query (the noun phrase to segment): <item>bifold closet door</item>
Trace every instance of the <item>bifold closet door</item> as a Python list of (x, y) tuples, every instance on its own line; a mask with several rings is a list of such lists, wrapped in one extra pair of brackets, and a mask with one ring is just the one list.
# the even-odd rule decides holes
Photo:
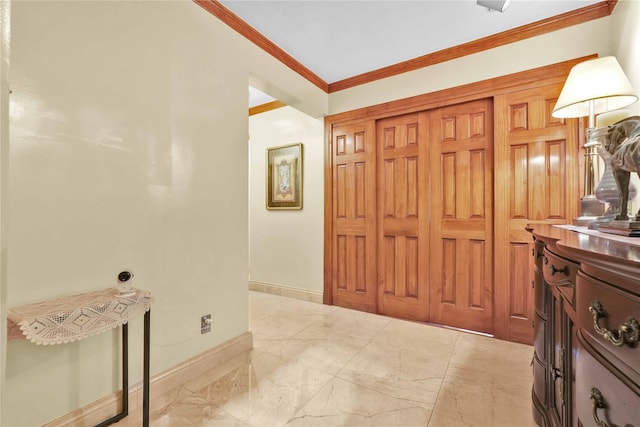
[(332, 201), (333, 231), (331, 275), (332, 279), (332, 303), (336, 305), (375, 313), (377, 309), (376, 266), (376, 188), (376, 162), (375, 124), (373, 120), (363, 122), (334, 126), (331, 131), (332, 145), (333, 176)]
[(385, 119), (378, 121), (376, 128), (377, 150), (377, 216), (378, 238), (378, 312), (382, 314), (414, 320), (427, 321), (429, 314), (429, 265), (428, 214), (429, 180), (428, 112), (422, 112)]
[(492, 236), (493, 208), (493, 115), (492, 100), (481, 100), (434, 110), (431, 114), (431, 134), (429, 150), (431, 154), (430, 172), (431, 182), (430, 234), (431, 268), (431, 322), (489, 333), (493, 333), (493, 240)]

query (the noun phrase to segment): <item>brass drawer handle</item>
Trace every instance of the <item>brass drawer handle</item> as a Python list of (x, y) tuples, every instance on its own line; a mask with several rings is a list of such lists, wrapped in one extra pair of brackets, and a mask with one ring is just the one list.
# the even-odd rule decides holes
[[(595, 422), (598, 427), (610, 427), (605, 421), (600, 420), (597, 413), (598, 409), (605, 409), (606, 407), (602, 394), (597, 388), (593, 387), (590, 392), (589, 397), (593, 402), (593, 417)], [(634, 427), (630, 424), (625, 424), (625, 427)]]
[(549, 268), (551, 276), (555, 275), (557, 273), (561, 273), (565, 275), (565, 276), (569, 276), (569, 269), (567, 265), (560, 269), (551, 264), (550, 269)]
[(604, 317), (606, 317), (604, 309), (601, 303), (597, 300), (593, 300), (589, 309), (593, 316), (594, 330), (605, 339), (616, 346), (622, 346), (625, 342), (631, 344), (640, 341), (640, 323), (635, 319), (631, 318), (621, 326), (619, 326), (617, 331), (612, 331), (599, 325), (599, 320)]

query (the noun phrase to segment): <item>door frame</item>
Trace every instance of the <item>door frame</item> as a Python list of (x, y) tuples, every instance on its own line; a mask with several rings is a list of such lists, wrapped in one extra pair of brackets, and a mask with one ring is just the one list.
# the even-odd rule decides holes
[[(398, 100), (331, 115), (325, 117), (324, 220), (324, 286), (323, 303), (332, 305), (333, 297), (332, 292), (333, 216), (333, 197), (332, 126), (366, 120), (377, 120), (394, 116), (418, 112), (486, 98), (492, 98), (497, 95), (551, 84), (564, 82), (570, 70), (576, 64), (598, 56), (595, 54), (529, 70), (485, 80)], [(507, 301), (503, 298), (494, 298), (494, 333), (497, 338), (504, 338), (507, 334), (506, 320), (498, 317), (505, 312)], [(497, 285), (494, 289), (494, 296), (500, 294), (501, 288)]]

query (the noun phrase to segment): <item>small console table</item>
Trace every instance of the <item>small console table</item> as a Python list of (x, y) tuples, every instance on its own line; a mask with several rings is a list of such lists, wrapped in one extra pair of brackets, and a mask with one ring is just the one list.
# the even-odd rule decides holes
[(100, 423), (95, 427), (103, 427), (115, 423), (128, 415), (128, 320), (144, 314), (143, 387), (143, 427), (149, 427), (149, 364), (150, 342), (150, 308), (153, 302), (153, 298), (150, 292), (133, 288), (130, 293), (120, 294), (115, 287), (100, 290), (12, 308), (8, 310), (8, 339), (25, 338), (36, 344), (43, 345), (61, 344), (79, 340), (122, 326), (122, 412)]

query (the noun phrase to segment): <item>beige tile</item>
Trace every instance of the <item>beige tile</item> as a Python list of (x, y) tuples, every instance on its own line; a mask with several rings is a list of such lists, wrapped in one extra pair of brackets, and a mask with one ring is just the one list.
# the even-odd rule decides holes
[(442, 360), (448, 360), (452, 355), (455, 343), (460, 332), (453, 330), (435, 326), (394, 319), (373, 339), (373, 343), (385, 348), (411, 351), (419, 353)]
[(432, 409), (441, 386), (448, 364), (447, 360), (434, 358), (426, 354), (395, 348), (391, 348), (371, 343), (353, 358), (338, 374), (338, 378), (347, 380), (396, 398), (403, 399), (428, 409)]
[[(150, 420), (150, 427), (249, 427), (251, 426), (235, 418), (218, 408), (213, 407), (205, 402), (189, 401), (173, 405), (160, 412), (153, 413)], [(117, 427), (140, 427), (142, 424), (142, 415), (140, 410), (135, 410), (128, 417), (113, 425)]]
[(474, 369), (449, 368), (438, 396), (429, 427), (466, 427), (471, 426), (494, 427), (537, 427), (532, 417), (532, 413), (530, 396), (532, 382), (524, 380), (520, 377), (511, 377), (507, 375), (495, 374)]
[(328, 313), (313, 325), (326, 329), (328, 333), (336, 333), (367, 341), (372, 339), (377, 335), (391, 322), (391, 318), (369, 313), (341, 308), (329, 313)]
[(347, 426), (351, 427), (368, 426), (392, 427), (397, 426), (409, 427), (426, 426), (430, 416), (430, 411), (414, 402), (395, 398), (371, 389), (340, 379), (334, 379), (328, 384), (285, 425), (289, 427), (310, 426)]
[(481, 370), (482, 371), (510, 376), (531, 377), (531, 362), (533, 355), (533, 346), (520, 344), (468, 333), (460, 333), (450, 363), (451, 367)]
[[(171, 399), (162, 402), (166, 409), (152, 412), (151, 427), (248, 427), (290, 426), (469, 427), (535, 427), (531, 413), (531, 347), (449, 329), (273, 295), (250, 292), (254, 349), (193, 378)], [(123, 427), (141, 426), (141, 412), (137, 410), (117, 425)]]
[(339, 334), (318, 326), (312, 325), (289, 339), (279, 340), (264, 351), (302, 365), (320, 370), (333, 376), (348, 363), (368, 342), (346, 335)]
[(315, 394), (333, 377), (320, 371), (272, 354), (266, 353), (241, 368), (234, 371), (200, 391), (199, 396), (233, 416), (253, 426), (281, 426), (290, 418)]
[(216, 407), (209, 405), (207, 402), (190, 399), (182, 403), (174, 406), (164, 413), (159, 415), (158, 418), (153, 420), (152, 427), (176, 427), (180, 426), (199, 427), (249, 427), (250, 425), (241, 421), (222, 410)]

